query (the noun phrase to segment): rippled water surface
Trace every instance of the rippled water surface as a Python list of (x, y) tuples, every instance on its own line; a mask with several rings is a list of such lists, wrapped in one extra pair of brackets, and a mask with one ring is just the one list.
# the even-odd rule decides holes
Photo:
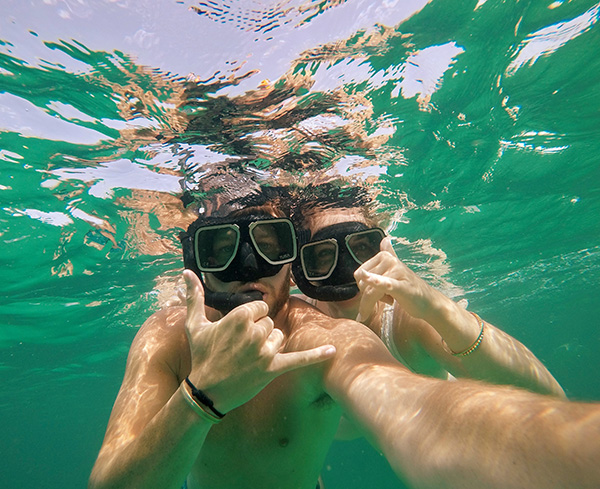
[[(177, 233), (191, 221), (179, 200), (184, 191), (193, 197), (231, 195), (259, 184), (317, 185), (328, 181), (369, 187), (383, 210), (394, 216), (390, 230), (403, 243), (398, 252), (414, 268), (454, 297), (468, 299), (472, 308), (526, 344), (543, 360), (572, 398), (600, 401), (600, 326), (596, 309), (600, 288), (600, 57), (600, 4), (591, 1), (335, 0), (293, 1), (1, 0), (0, 33), (0, 185), (1, 293), (2, 468), (4, 487), (71, 488), (83, 487), (100, 443), (133, 335), (146, 316), (172, 299), (181, 269)], [(379, 457), (362, 442), (334, 447), (324, 472), (327, 488), (402, 487)]]

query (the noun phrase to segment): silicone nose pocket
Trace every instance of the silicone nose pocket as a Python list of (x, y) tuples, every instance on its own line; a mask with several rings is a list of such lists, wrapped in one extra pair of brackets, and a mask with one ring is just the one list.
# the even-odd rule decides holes
[(241, 264), (244, 270), (253, 271), (258, 270), (258, 265), (257, 261), (256, 256), (251, 247), (248, 243), (242, 243), (240, 251)]

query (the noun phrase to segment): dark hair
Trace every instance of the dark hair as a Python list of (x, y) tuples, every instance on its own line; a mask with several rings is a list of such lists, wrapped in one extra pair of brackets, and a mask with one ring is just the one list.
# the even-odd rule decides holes
[[(194, 205), (197, 214), (204, 214), (216, 217), (224, 217), (232, 215), (246, 215), (262, 208), (262, 211), (277, 217), (290, 217), (291, 211), (291, 198), (289, 186), (263, 186), (245, 189), (242, 180), (237, 189), (238, 196), (232, 198), (225, 193), (199, 196), (186, 192), (181, 198), (185, 206)], [(239, 196), (243, 191), (244, 195)]]
[(254, 209), (262, 209), (272, 215), (278, 217), (290, 217), (291, 213), (291, 197), (290, 188), (286, 186), (262, 186), (259, 190), (242, 197), (235, 199), (228, 203), (229, 207), (236, 209), (230, 212), (230, 215), (246, 215), (252, 213)]
[(295, 189), (291, 213), (291, 217), (295, 225), (303, 229), (307, 218), (315, 212), (328, 209), (337, 209), (344, 208), (355, 209), (361, 212), (367, 223), (375, 227), (379, 225), (382, 217), (377, 214), (377, 203), (369, 189), (362, 186), (341, 186), (331, 183), (327, 183), (319, 185), (310, 185), (306, 187)]

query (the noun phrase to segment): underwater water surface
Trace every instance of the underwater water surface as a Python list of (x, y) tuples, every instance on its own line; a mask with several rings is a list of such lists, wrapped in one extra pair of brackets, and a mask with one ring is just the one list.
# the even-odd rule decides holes
[[(191, 222), (180, 201), (182, 193), (208, 195), (223, 181), (225, 193), (259, 184), (315, 185), (333, 181), (371, 187), (383, 211), (393, 216), (390, 233), (408, 245), (397, 249), (402, 259), (436, 285), (527, 345), (544, 362), (572, 399), (600, 401), (600, 323), (597, 312), (600, 289), (600, 4), (592, 1), (334, 0), (229, 1), (59, 0), (0, 0), (4, 14), (0, 17), (0, 291), (1, 459), (0, 480), (3, 487), (58, 489), (85, 487), (124, 369), (128, 347), (142, 321), (174, 297), (182, 267), (177, 234)], [(327, 489), (404, 487), (366, 442), (335, 443), (322, 473)]]

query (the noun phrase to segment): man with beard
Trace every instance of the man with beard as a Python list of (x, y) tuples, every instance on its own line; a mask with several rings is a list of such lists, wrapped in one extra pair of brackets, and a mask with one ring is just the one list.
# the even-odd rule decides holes
[(289, 298), (290, 264), (297, 254), (293, 225), (273, 205), (247, 207), (222, 218), (199, 218), (183, 236), (187, 307), (166, 309), (151, 316), (139, 331), (130, 350), (125, 375), (89, 485), (92, 489), (107, 488), (179, 489), (185, 480), (190, 489), (314, 489), (342, 412), (354, 420), (373, 443), (383, 451), (398, 474), (420, 487), (520, 487), (592, 487), (599, 481), (596, 465), (590, 462), (598, 451), (597, 442), (585, 441), (584, 431), (598, 433), (598, 410), (512, 389), (487, 387), (474, 382), (446, 382), (412, 374), (392, 358), (377, 336), (363, 325), (347, 319), (331, 319), (300, 299)]
[(112, 413), (103, 445), (90, 480), (90, 487), (179, 488), (187, 476), (188, 488), (285, 488), (314, 489), (328, 449), (336, 431), (343, 408), (328, 394), (327, 374), (337, 349), (348, 349), (355, 345), (387, 363), (395, 364), (378, 339), (368, 329), (353, 321), (329, 319), (301, 300), (289, 298), (290, 264), (296, 256), (296, 239), (293, 225), (274, 205), (250, 206), (222, 217), (200, 217), (182, 238), (186, 267), (187, 307), (166, 309), (151, 316), (136, 335), (129, 354), (125, 376)]

